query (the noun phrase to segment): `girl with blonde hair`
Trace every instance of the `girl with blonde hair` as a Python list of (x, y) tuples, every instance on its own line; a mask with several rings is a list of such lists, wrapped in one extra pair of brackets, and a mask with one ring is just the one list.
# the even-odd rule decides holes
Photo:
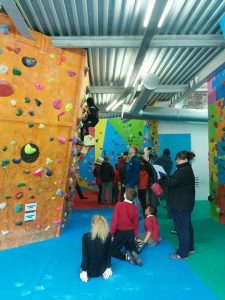
[(95, 215), (92, 220), (92, 227), (90, 232), (84, 234), (82, 240), (82, 260), (81, 267), (80, 278), (83, 282), (87, 282), (89, 278), (103, 276), (104, 279), (108, 279), (112, 275), (111, 262), (111, 236), (108, 229), (108, 225), (106, 219), (100, 215)]

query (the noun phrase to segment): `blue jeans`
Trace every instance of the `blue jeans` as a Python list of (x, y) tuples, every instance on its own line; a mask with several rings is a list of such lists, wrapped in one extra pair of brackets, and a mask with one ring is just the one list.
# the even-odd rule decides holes
[(194, 235), (191, 218), (191, 212), (189, 211), (184, 210), (180, 209), (172, 209), (172, 214), (174, 222), (175, 228), (177, 232), (179, 243), (179, 247), (176, 253), (181, 257), (184, 258), (188, 257), (189, 251), (195, 250), (194, 249)]

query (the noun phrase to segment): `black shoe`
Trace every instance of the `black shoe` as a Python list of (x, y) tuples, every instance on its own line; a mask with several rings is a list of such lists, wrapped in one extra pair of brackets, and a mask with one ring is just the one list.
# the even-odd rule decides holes
[(143, 265), (143, 261), (141, 259), (139, 255), (136, 251), (132, 250), (134, 251), (131, 251), (131, 255), (136, 265), (141, 266)]
[(135, 263), (134, 258), (133, 260), (133, 256), (132, 256), (130, 251), (127, 251), (126, 256), (126, 261), (127, 261), (134, 265)]

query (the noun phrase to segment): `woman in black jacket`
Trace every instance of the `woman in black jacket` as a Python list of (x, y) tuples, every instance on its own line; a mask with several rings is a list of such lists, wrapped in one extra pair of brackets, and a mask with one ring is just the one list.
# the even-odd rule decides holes
[(171, 254), (171, 258), (177, 259), (184, 258), (188, 258), (189, 254), (194, 252), (194, 236), (192, 224), (191, 219), (191, 214), (194, 207), (195, 201), (195, 179), (193, 171), (191, 166), (189, 162), (196, 156), (193, 152), (186, 151), (182, 151), (176, 154), (176, 159), (177, 169), (170, 179), (166, 179), (160, 178), (159, 181), (162, 185), (166, 185), (168, 188), (168, 202), (172, 210), (172, 214), (179, 241), (179, 247), (176, 253)]

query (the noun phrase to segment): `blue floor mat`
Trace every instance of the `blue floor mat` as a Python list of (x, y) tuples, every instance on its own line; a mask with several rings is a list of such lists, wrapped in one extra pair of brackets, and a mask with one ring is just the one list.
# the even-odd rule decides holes
[[(128, 263), (113, 259), (113, 275), (108, 281), (101, 278), (92, 279), (87, 283), (82, 283), (79, 278), (79, 269), (81, 258), (81, 240), (83, 233), (89, 231), (92, 216), (100, 212), (98, 210), (81, 210), (73, 212), (69, 221), (66, 225), (60, 238), (34, 244), (0, 252), (1, 263), (0, 296), (0, 300), (13, 300), (26, 299), (49, 300), (53, 299), (64, 300), (75, 300), (103, 299), (112, 300), (153, 299), (175, 299), (190, 300), (201, 299), (212, 300), (217, 298), (204, 282), (196, 275), (188, 264), (184, 261), (177, 261), (169, 258), (169, 253), (174, 251), (171, 245), (164, 239), (156, 248), (146, 248), (141, 255), (145, 265), (141, 267), (134, 266)], [(101, 213), (110, 221), (112, 209), (101, 209)]]

